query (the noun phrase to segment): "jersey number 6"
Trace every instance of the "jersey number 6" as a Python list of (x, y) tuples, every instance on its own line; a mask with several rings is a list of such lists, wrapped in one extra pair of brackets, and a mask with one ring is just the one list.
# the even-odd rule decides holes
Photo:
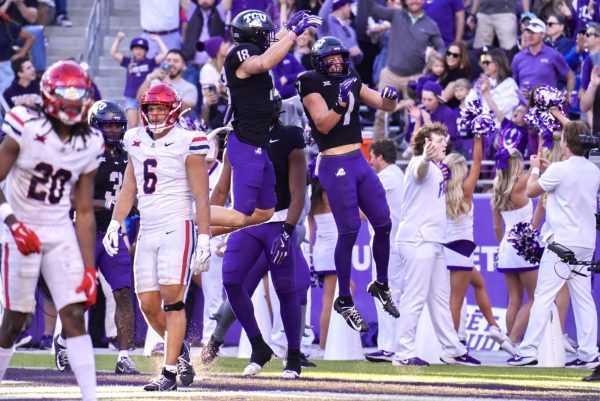
[(151, 171), (151, 168), (157, 168), (157, 159), (146, 159), (143, 164), (144, 166), (144, 172), (143, 174), (144, 178), (144, 182), (143, 189), (145, 194), (151, 194), (155, 192), (156, 188), (157, 180), (157, 176), (155, 172)]

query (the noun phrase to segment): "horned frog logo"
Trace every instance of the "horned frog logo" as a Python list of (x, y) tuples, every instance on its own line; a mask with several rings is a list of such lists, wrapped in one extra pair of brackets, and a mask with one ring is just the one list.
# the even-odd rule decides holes
[(262, 26), (262, 24), (260, 20), (258, 19), (253, 19), (253, 20), (249, 22), (248, 26), (251, 28), (261, 28)]

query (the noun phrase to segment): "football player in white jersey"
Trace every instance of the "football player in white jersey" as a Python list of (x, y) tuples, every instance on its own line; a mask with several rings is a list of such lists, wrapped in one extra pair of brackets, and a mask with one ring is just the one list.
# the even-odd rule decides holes
[[(70, 61), (59, 61), (46, 70), (41, 82), (43, 109), (35, 110), (18, 105), (7, 113), (2, 129), (6, 136), (0, 147), (0, 182), (6, 178), (6, 193), (0, 192), (0, 220), (5, 224), (2, 243), (2, 266), (3, 302), (5, 310), (0, 331), (0, 378), (3, 377), (13, 352), (15, 340), (25, 328), (27, 319), (35, 307), (35, 291), (40, 273), (45, 278), (60, 316), (66, 336), (67, 353), (81, 391), (83, 400), (97, 400), (95, 366), (91, 339), (87, 333), (84, 320), (84, 306), (94, 305), (96, 298), (96, 275), (94, 263), (95, 222), (92, 201), (95, 173), (104, 152), (104, 142), (102, 136), (89, 128), (86, 122), (87, 112), (92, 103), (90, 79), (78, 64)], [(73, 196), (77, 220), (74, 228), (69, 215), (72, 205), (70, 195)]]
[[(208, 177), (205, 165), (205, 157), (209, 148), (204, 134), (198, 131), (190, 131), (176, 125), (181, 112), (181, 98), (170, 85), (160, 83), (150, 87), (142, 97), (141, 104), (142, 127), (136, 127), (127, 131), (124, 138), (124, 147), (129, 157), (121, 190), (118, 195), (112, 218), (103, 241), (107, 254), (112, 255), (117, 254), (120, 229), (137, 196), (141, 222), (134, 262), (135, 287), (141, 309), (149, 325), (166, 340), (163, 370), (144, 389), (148, 391), (168, 391), (177, 389), (176, 377), (178, 373), (183, 385), (190, 386), (195, 373), (189, 359), (189, 345), (184, 340), (186, 321), (184, 306), (184, 294), (192, 272), (197, 273), (208, 270), (210, 255), (209, 237), (210, 221), (210, 211), (208, 199)], [(198, 227), (198, 236), (194, 225), (194, 219)], [(194, 201), (196, 208), (195, 219), (193, 211)]]

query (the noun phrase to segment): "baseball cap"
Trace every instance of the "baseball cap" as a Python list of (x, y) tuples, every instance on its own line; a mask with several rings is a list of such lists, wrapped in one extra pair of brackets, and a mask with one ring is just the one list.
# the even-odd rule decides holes
[(352, 0), (333, 0), (332, 7), (332, 11), (335, 11), (343, 6), (347, 4), (350, 4), (354, 1)]
[(141, 47), (145, 49), (146, 51), (149, 49), (149, 45), (147, 40), (145, 38), (139, 37), (135, 37), (137, 38), (133, 38), (130, 44), (130, 50), (134, 48), (132, 47)]
[(525, 27), (525, 30), (528, 30), (534, 33), (545, 33), (546, 31), (546, 27), (545, 23), (541, 20), (537, 18), (534, 18), (529, 21)]
[(441, 96), (442, 91), (442, 87), (438, 82), (434, 81), (428, 81), (422, 86), (422, 91), (429, 91), (433, 93), (437, 96)]
[(526, 19), (532, 20), (537, 18), (536, 14), (535, 14), (531, 12), (524, 12), (520, 14), (520, 20), (521, 22)]

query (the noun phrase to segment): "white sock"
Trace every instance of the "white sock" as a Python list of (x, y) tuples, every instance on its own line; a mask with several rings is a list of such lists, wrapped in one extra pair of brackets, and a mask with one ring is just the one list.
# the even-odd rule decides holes
[(80, 387), (83, 401), (97, 401), (96, 386), (96, 375), (95, 362), (92, 343), (90, 336), (86, 334), (81, 336), (66, 339), (66, 350), (71, 368), (75, 375), (78, 383)]
[(7, 369), (12, 356), (15, 350), (14, 346), (8, 349), (0, 347), (0, 383), (4, 377), (5, 373)]
[(57, 341), (58, 344), (64, 347), (66, 347), (67, 344), (65, 339), (60, 335), (59, 334)]
[(164, 368), (168, 371), (175, 374), (177, 373), (177, 366), (175, 365), (164, 365)]
[(129, 358), (129, 355), (128, 350), (120, 350), (118, 355), (118, 359), (119, 361), (124, 358)]

